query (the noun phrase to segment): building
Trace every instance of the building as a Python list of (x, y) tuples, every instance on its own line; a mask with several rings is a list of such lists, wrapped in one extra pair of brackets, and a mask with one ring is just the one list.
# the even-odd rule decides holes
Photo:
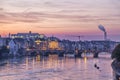
[(11, 40), (8, 45), (10, 50), (9, 54), (11, 54), (16, 55), (18, 50), (18, 46), (15, 42), (14, 40)]
[(48, 38), (48, 48), (51, 50), (61, 50), (60, 40), (56, 37), (52, 37), (54, 36)]
[(0, 47), (5, 46), (7, 46), (9, 42), (11, 39), (9, 38), (0, 38)]
[(59, 49), (59, 45), (58, 41), (49, 41), (49, 46), (48, 44), (49, 48), (50, 49), (54, 50)]
[(0, 47), (5, 46), (6, 46), (6, 39), (4, 38), (0, 38)]
[(28, 33), (22, 33), (12, 34), (11, 33), (9, 37), (14, 39), (15, 38), (20, 38), (27, 39), (25, 38), (29, 39), (42, 38), (40, 39), (45, 38), (47, 37), (43, 34), (36, 33), (32, 33), (30, 30)]

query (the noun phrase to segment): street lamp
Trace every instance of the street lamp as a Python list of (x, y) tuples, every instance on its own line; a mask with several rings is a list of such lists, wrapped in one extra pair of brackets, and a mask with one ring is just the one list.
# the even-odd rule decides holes
[(36, 40), (35, 42), (38, 46), (39, 45), (41, 41), (40, 40)]
[(35, 42), (39, 50), (40, 46), (41, 41), (40, 40), (36, 40)]

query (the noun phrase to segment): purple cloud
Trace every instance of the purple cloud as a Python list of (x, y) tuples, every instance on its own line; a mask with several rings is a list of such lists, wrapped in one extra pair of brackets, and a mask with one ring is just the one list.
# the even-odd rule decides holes
[[(109, 16), (111, 15), (105, 16), (97, 16), (87, 15), (83, 15), (75, 14), (77, 15), (71, 14), (58, 13), (54, 13), (40, 12), (22, 12), (24, 13), (14, 12), (15, 13), (11, 12), (1, 12), (0, 15), (1, 21), (0, 19), (1, 23), (7, 22), (7, 23), (11, 22), (9, 23), (13, 22), (17, 22), (32, 23), (38, 23), (44, 21), (49, 18), (50, 19), (64, 20), (68, 21), (77, 22), (89, 22), (104, 21), (116, 21), (120, 20), (119, 15)], [(72, 10), (68, 10), (68, 12), (72, 12)]]

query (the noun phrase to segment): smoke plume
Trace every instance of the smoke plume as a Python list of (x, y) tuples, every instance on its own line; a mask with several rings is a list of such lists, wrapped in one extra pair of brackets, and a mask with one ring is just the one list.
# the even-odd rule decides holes
[(101, 31), (106, 32), (106, 31), (103, 25), (99, 25), (98, 27)]

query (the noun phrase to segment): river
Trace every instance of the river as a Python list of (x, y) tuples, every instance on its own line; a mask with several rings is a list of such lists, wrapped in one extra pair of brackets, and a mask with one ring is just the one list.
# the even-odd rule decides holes
[[(0, 80), (113, 80), (111, 65), (112, 59), (111, 61), (110, 55), (106, 55), (108, 54), (100, 56), (98, 59), (95, 59), (91, 57), (78, 58), (76, 59), (74, 58), (70, 58), (66, 57), (60, 58), (56, 55), (50, 55), (48, 58), (46, 57), (43, 58), (38, 55), (39, 56), (33, 57), (15, 58), (11, 59), (3, 60), (0, 66)], [(96, 63), (98, 67), (99, 65), (99, 69), (96, 69), (94, 66), (95, 62)]]

